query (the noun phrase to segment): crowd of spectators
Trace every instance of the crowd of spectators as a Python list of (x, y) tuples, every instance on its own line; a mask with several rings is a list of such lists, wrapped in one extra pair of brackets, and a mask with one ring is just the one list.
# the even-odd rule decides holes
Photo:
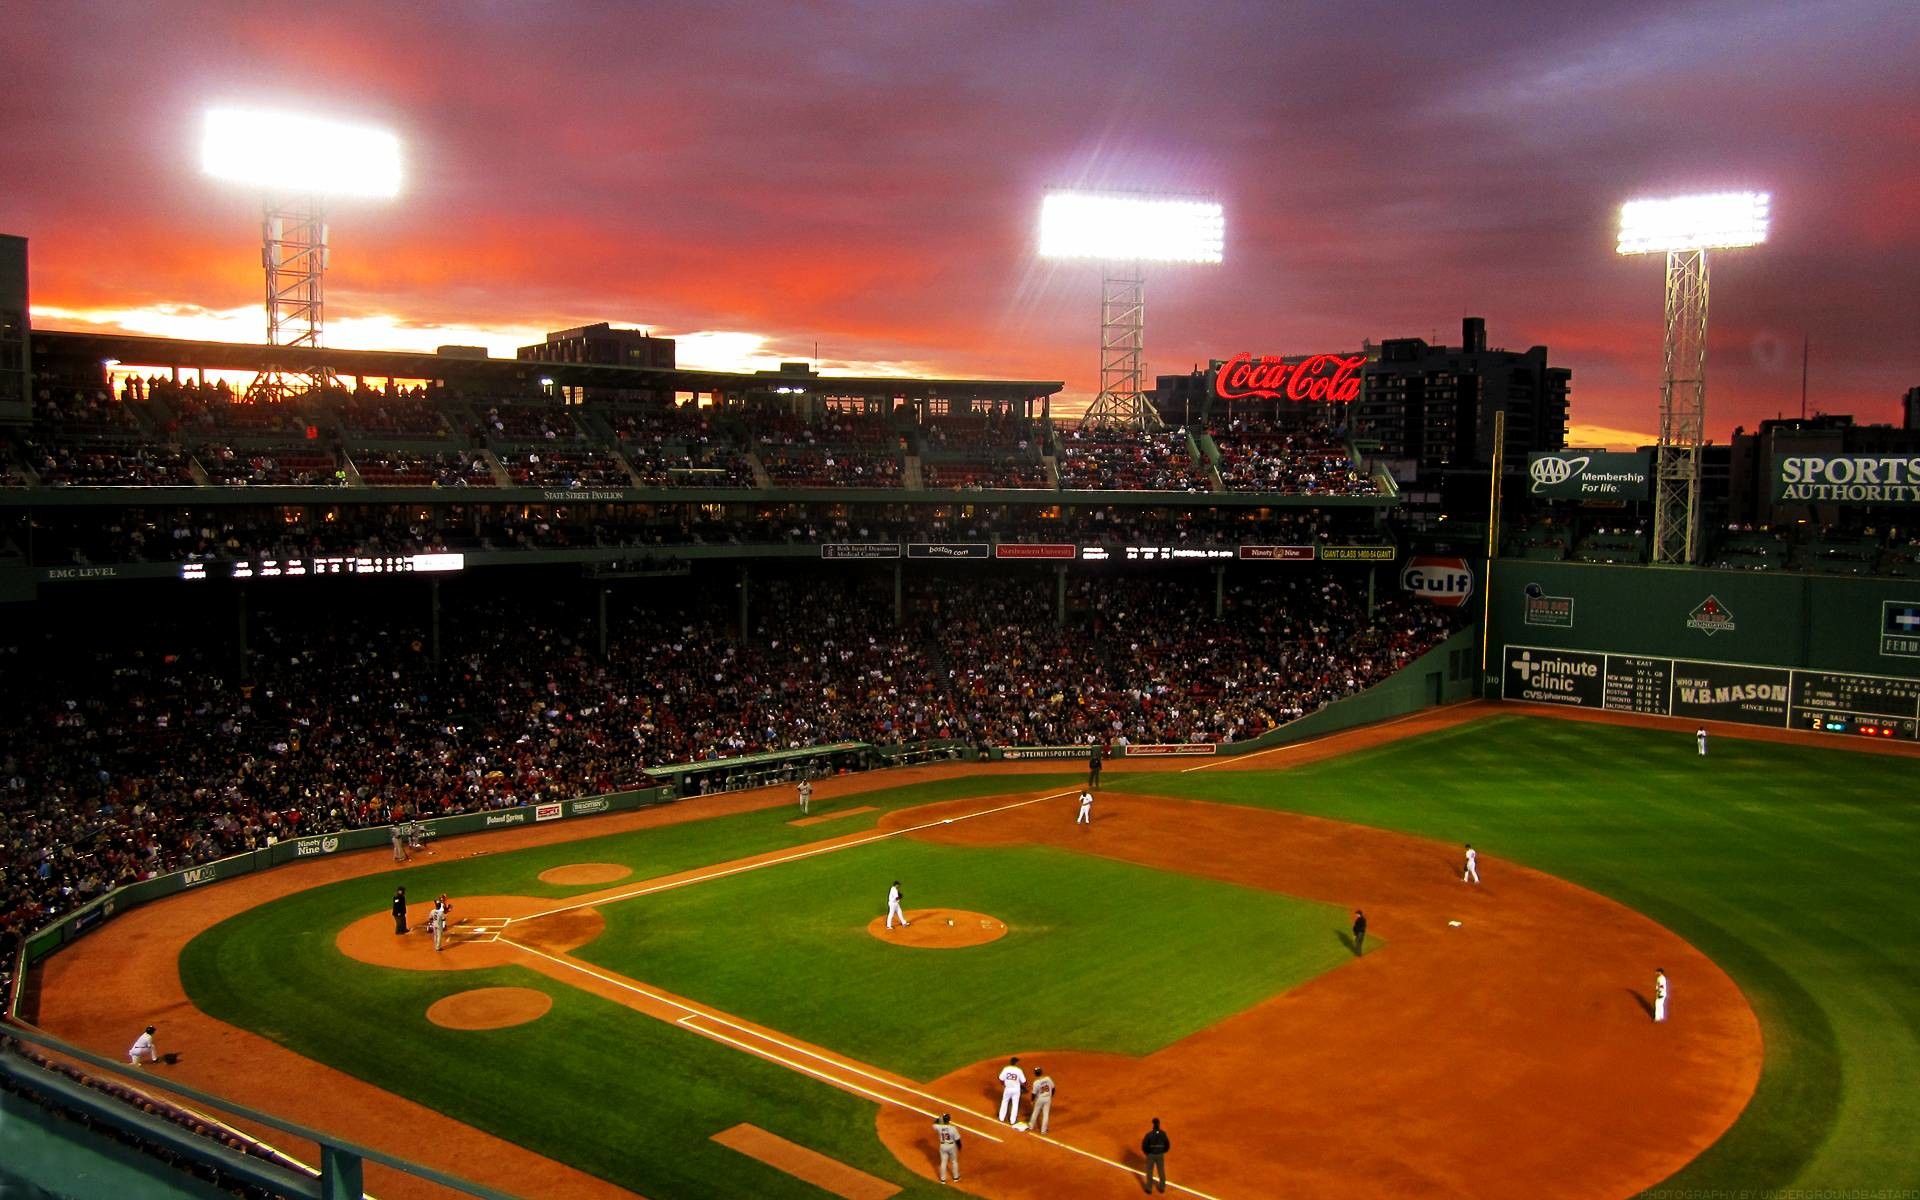
[(978, 745), (1079, 740), (1228, 741), (1244, 738), (1374, 683), (1446, 635), (1447, 611), (1398, 598), (1369, 615), (1364, 584), (1321, 571), (1257, 575), (1228, 588), (1225, 616), (1213, 617), (1212, 578), (1115, 572), (1076, 579), (1065, 625), (1055, 625), (1052, 574), (925, 576), (912, 587), (902, 624), (894, 625), (890, 582), (881, 577), (816, 571), (756, 580), (751, 639), (741, 640), (730, 590), (689, 587), (627, 596), (609, 619), (607, 657), (599, 657), (594, 605), (580, 592), (466, 593), (446, 602), (437, 663), (424, 604), (399, 606), (373, 599), (349, 609), (319, 592), (280, 591), (255, 602), (246, 672), (212, 623), (153, 618), (151, 627), (128, 621), (105, 637), (22, 629), (0, 647), (0, 672), (42, 683), (0, 695), (0, 718), (14, 734), (0, 761), (5, 821), (0, 857), (0, 930), (26, 931), (117, 886), (284, 839), (426, 815), (481, 810), (646, 785), (646, 768), (842, 741), (895, 742), (952, 737)]
[(470, 434), (478, 444), (521, 444), (528, 443), (585, 442), (586, 436), (567, 409), (558, 405), (512, 404), (495, 404), (478, 410), (478, 423), (471, 427)]
[(470, 452), (439, 451), (429, 452), (395, 449), (363, 448), (351, 450), (349, 457), (356, 472), (367, 485), (379, 487), (404, 486), (408, 487), (475, 488), (495, 487), (497, 482), (492, 470), (480, 455)]
[(413, 438), (442, 439), (450, 434), (439, 407), (423, 395), (405, 393), (390, 395), (375, 391), (347, 393), (335, 400), (334, 407), (343, 428), (349, 433), (364, 437)]
[(45, 445), (30, 439), (24, 446), (28, 462), (42, 487), (93, 486), (192, 486), (196, 482), (189, 459), (178, 447), (129, 444), (65, 444)]
[(1184, 429), (1152, 433), (1076, 429), (1061, 437), (1061, 453), (1058, 461), (1061, 487), (1070, 490), (1141, 490), (1199, 492), (1209, 490), (1208, 472), (1194, 461), (1190, 441)]
[(332, 451), (311, 444), (254, 448), (241, 448), (231, 445), (210, 443), (199, 447), (195, 455), (210, 484), (225, 486), (343, 486), (349, 481)]
[(1001, 488), (1030, 489), (1052, 487), (1044, 464), (1036, 459), (1012, 455), (1004, 456), (967, 455), (955, 457), (935, 458), (929, 457), (922, 460), (922, 486), (932, 489), (975, 490)]
[(514, 486), (571, 489), (591, 488), (618, 489), (632, 486), (632, 479), (619, 458), (611, 451), (592, 449), (557, 449), (542, 447), (534, 449), (495, 452)]
[(1287, 494), (1372, 495), (1380, 493), (1379, 482), (1356, 465), (1343, 433), (1324, 423), (1302, 425), (1256, 411), (1236, 415), (1222, 427), (1209, 431), (1218, 453), (1221, 479), (1229, 489)]

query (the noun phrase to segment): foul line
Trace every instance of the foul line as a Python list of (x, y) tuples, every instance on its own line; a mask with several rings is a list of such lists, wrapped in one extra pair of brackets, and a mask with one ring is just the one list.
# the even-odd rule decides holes
[(860, 846), (942, 825), (1003, 812), (1052, 799), (1075, 794), (1071, 789), (974, 812), (934, 820), (900, 829), (879, 831), (857, 839), (816, 846), (776, 858), (762, 860), (711, 871), (692, 877), (646, 885), (602, 899), (576, 903), (518, 917), (500, 919), (503, 926), (542, 918), (587, 908), (595, 908), (668, 890)]
[[(700, 1010), (636, 984), (629, 980), (503, 937), (502, 943), (685, 1013), (673, 1022), (699, 1035), (783, 1066), (852, 1093), (929, 1117), (956, 1111), (998, 1125), (998, 1121), (932, 1094), (790, 1042), (715, 1013)], [(712, 1022), (796, 1054), (831, 1065), (835, 1069), (868, 1079), (895, 1091), (939, 1104), (939, 1112), (875, 1091), (695, 1023), (700, 1020)], [(1044, 1134), (1028, 1131), (1029, 1137), (1121, 1171), (1141, 1180), (1147, 1177), (1143, 1171)], [(1220, 1200), (1208, 1193), (1180, 1184), (1169, 1183), (1167, 1188), (1205, 1200)], [(1003, 1139), (973, 1126), (961, 1124), (963, 1129), (996, 1144)], [(1044, 800), (1074, 793), (1064, 792), (1038, 799)]]

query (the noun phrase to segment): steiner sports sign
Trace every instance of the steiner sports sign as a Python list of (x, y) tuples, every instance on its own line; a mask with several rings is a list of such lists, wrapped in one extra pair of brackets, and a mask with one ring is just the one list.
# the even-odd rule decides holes
[(1222, 363), (1215, 374), (1215, 394), (1228, 401), (1253, 398), (1284, 399), (1296, 402), (1331, 403), (1351, 403), (1359, 398), (1366, 355), (1315, 354), (1290, 361), (1278, 356), (1256, 356), (1243, 352)]
[(1920, 455), (1843, 454), (1839, 455), (1783, 455), (1774, 457), (1773, 498), (1776, 503), (1823, 503), (1920, 505)]

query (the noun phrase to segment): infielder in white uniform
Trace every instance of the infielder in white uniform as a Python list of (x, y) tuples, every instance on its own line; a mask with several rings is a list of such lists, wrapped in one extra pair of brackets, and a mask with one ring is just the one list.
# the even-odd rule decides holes
[(428, 918), (428, 925), (432, 935), (433, 944), (436, 951), (443, 950), (443, 941), (447, 920), (447, 911), (440, 903), (436, 902)]
[(1700, 727), (1696, 733), (1699, 756), (1707, 756), (1708, 730), (1704, 727)]
[(1018, 1123), (1021, 1094), (1027, 1083), (1026, 1072), (1018, 1066), (1019, 1060), (1017, 1056), (1011, 1058), (1008, 1065), (1002, 1069), (998, 1076), (1003, 1086), (1003, 1094), (999, 1109), (998, 1119), (1011, 1124)]
[(809, 811), (811, 792), (811, 782), (807, 780), (801, 780), (798, 785), (797, 792), (799, 806), (804, 816)]
[(1044, 1134), (1048, 1132), (1051, 1104), (1055, 1089), (1055, 1081), (1037, 1066), (1034, 1071), (1031, 1087), (1032, 1106), (1029, 1118), (1030, 1128), (1037, 1128), (1038, 1132)]
[(1463, 881), (1476, 884), (1480, 882), (1477, 870), (1477, 853), (1470, 843), (1465, 846), (1465, 866), (1463, 874)]
[(145, 1063), (153, 1063), (159, 1060), (154, 1040), (155, 1026), (149, 1024), (131, 1047), (129, 1053), (130, 1063), (137, 1067)]
[(1654, 1014), (1653, 1018), (1655, 1022), (1662, 1022), (1666, 1021), (1666, 1015), (1669, 992), (1669, 984), (1663, 968), (1657, 968), (1654, 989)]
[(892, 930), (896, 917), (901, 927), (906, 928), (909, 924), (901, 907), (901, 891), (899, 881), (895, 880), (889, 890), (887, 901), (887, 928)]
[(1079, 809), (1076, 824), (1091, 824), (1091, 808), (1093, 801), (1093, 791), (1083, 789), (1079, 799)]
[(952, 1124), (950, 1114), (942, 1114), (934, 1123), (939, 1153), (939, 1176), (942, 1183), (947, 1182), (950, 1165), (953, 1179), (956, 1183), (961, 1179), (959, 1157), (962, 1139), (960, 1130)]

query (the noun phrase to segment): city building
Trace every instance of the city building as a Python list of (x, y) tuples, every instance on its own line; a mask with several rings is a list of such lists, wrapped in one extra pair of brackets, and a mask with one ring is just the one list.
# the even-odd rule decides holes
[(21, 237), (0, 234), (0, 419), (26, 420), (30, 412), (27, 240)]
[(1506, 458), (1523, 464), (1528, 451), (1558, 450), (1565, 447), (1571, 370), (1548, 366), (1548, 348), (1538, 345), (1522, 353), (1487, 347), (1484, 318), (1469, 317), (1464, 319), (1461, 347), (1432, 346), (1420, 338), (1387, 339), (1365, 369), (1364, 386), (1355, 407), (1353, 426), (1356, 435), (1377, 443), (1381, 457), (1401, 461), (1415, 473), (1450, 468), (1485, 467), (1491, 460), (1495, 413), (1506, 412)]
[[(676, 365), (674, 339), (657, 337), (638, 329), (615, 329), (607, 321), (595, 324), (549, 332), (542, 343), (518, 348), (516, 356), (518, 360), (545, 363), (586, 364), (672, 370)], [(594, 400), (643, 400), (660, 398), (642, 391), (574, 387), (561, 389), (565, 399), (574, 404)]]

